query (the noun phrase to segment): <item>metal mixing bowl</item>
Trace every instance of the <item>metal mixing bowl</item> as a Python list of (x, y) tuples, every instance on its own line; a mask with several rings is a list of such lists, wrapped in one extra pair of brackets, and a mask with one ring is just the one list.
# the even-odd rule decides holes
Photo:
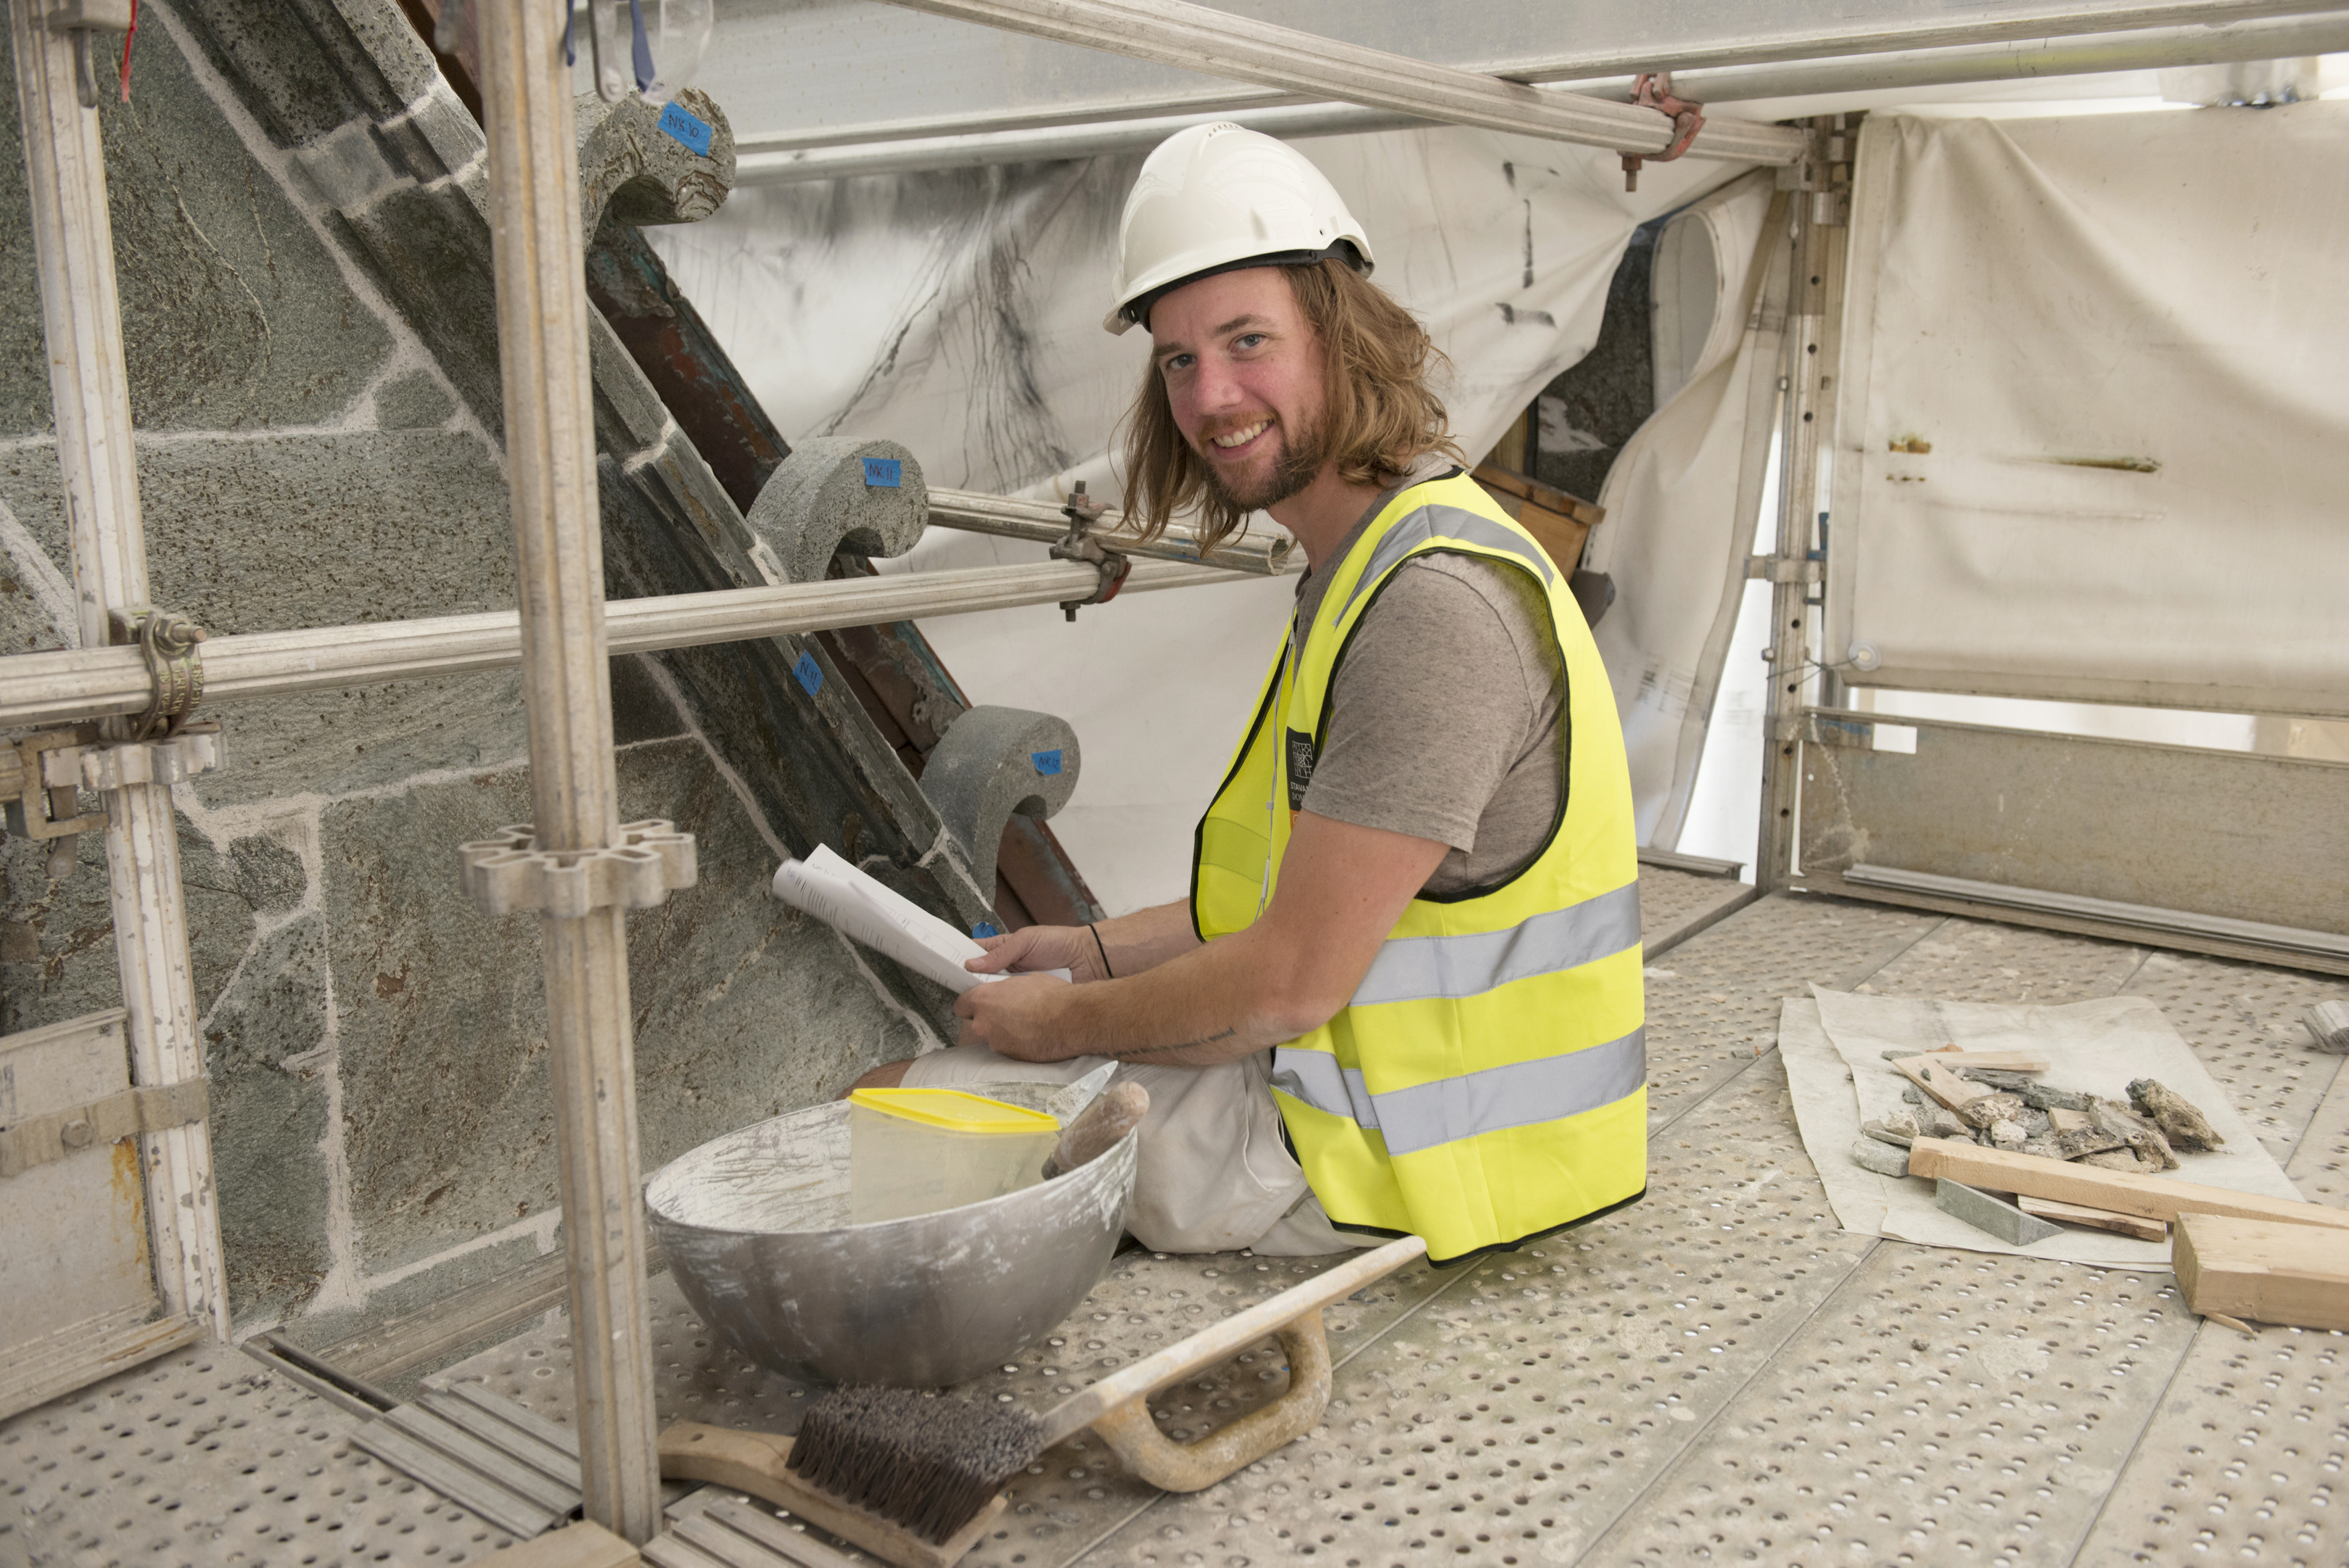
[(835, 1102), (777, 1117), (710, 1141), (661, 1168), (645, 1184), (650, 1222), (681, 1288), (705, 1323), (747, 1357), (774, 1370), (810, 1380), (937, 1387), (964, 1381), (1007, 1361), (1063, 1320), (1102, 1277), (1120, 1239), (1136, 1171), (1135, 1134), (1079, 1170), (1006, 1195), (935, 1213), (860, 1225), (848, 1223), (849, 1163), (848, 1105)]

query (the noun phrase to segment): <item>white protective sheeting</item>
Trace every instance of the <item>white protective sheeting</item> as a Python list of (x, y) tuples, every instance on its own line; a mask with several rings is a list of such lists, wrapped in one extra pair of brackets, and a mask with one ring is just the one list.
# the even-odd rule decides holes
[(2349, 245), (2349, 103), (2318, 102), (2276, 108), (1992, 121), (1876, 116), (1861, 130), (1834, 481), (1826, 649), (1873, 685), (2219, 709), (2349, 714), (2349, 647), (2341, 584), (2349, 581), (2349, 295), (2340, 273)]
[(2297, 1202), (2302, 1195), (2162, 1011), (2143, 996), (2111, 997), (2060, 1006), (2014, 1006), (1869, 995), (1827, 990), (1814, 985), (1814, 1000), (1783, 1002), (1779, 1043), (1799, 1130), (1842, 1229), (1857, 1233), (1982, 1252), (2014, 1253), (2096, 1265), (2158, 1269), (2168, 1266), (2168, 1244), (2070, 1226), (2025, 1247), (2013, 1246), (1938, 1208), (1936, 1185), (1920, 1178), (1878, 1175), (1856, 1164), (1850, 1152), (1865, 1119), (1884, 1119), (1904, 1109), (1905, 1080), (1883, 1057), (1888, 1049), (1919, 1054), (1952, 1044), (1970, 1050), (2031, 1050), (2052, 1063), (2038, 1081), (2058, 1088), (2097, 1094), (2127, 1105), (2128, 1082), (2151, 1077), (2194, 1104), (2224, 1141), (2221, 1150), (2185, 1155), (2174, 1179)]
[[(1688, 372), (1677, 393), (1625, 443), (1599, 497), (1609, 520), (1595, 531), (1583, 564), (1614, 576), (1618, 598), (1594, 631), (1625, 729), (1640, 843), (1663, 848), (1676, 847), (1695, 780), (1708, 723), (1741, 603), (1765, 466), (1783, 335), (1785, 270), (1767, 263), (1787, 248), (1779, 234), (1763, 234), (1774, 195), (1771, 174), (1755, 170), (1676, 215), (1658, 241), (1659, 349), (1683, 356)], [(1694, 304), (1680, 297), (1688, 284), (1710, 280), (1711, 298)], [(1692, 324), (1709, 321), (1701, 341)]]
[[(1147, 365), (1147, 342), (1102, 332), (1115, 222), (1141, 158), (1124, 157), (742, 190), (709, 222), (647, 232), (679, 285), (711, 325), (788, 439), (832, 433), (895, 438), (912, 449), (933, 485), (1058, 497), (1074, 478), (1115, 499), (1105, 450)], [(1649, 165), (1630, 195), (1612, 153), (1449, 127), (1299, 142), (1365, 223), (1380, 260), (1375, 280), (1422, 315), (1454, 366), (1445, 394), (1455, 435), (1472, 459), (1481, 455), (1543, 385), (1595, 342), (1611, 276), (1634, 227), (1739, 174), (1735, 166), (1693, 160)], [(1194, 825), (1239, 738), (1293, 599), (1294, 578), (1148, 595), (1083, 612), (1072, 628), (1049, 607), (933, 620), (924, 630), (973, 700), (1058, 713), (1084, 738), (1085, 778), (1053, 825), (1101, 901), (1116, 913), (1184, 894)], [(1041, 547), (936, 529), (895, 571), (1042, 559)]]

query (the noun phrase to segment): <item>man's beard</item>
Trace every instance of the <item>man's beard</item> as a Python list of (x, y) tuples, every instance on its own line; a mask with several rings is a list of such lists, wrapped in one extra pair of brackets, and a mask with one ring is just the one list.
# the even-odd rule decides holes
[(1325, 423), (1317, 418), (1310, 426), (1298, 430), (1283, 421), (1278, 428), (1283, 435), (1282, 454), (1261, 480), (1236, 487), (1212, 459), (1202, 459), (1206, 484), (1217, 498), (1238, 513), (1264, 510), (1293, 497), (1311, 484), (1329, 459)]

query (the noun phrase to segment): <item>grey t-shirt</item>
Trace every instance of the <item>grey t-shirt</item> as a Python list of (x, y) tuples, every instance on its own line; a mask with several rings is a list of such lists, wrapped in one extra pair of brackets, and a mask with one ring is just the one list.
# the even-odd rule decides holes
[[(1401, 566), (1367, 610), (1333, 676), (1326, 733), (1301, 801), (1302, 809), (1341, 821), (1441, 841), (1451, 847), (1423, 892), (1450, 897), (1497, 884), (1525, 867), (1542, 849), (1557, 812), (1562, 789), (1560, 727), (1566, 681), (1542, 590), (1519, 570), (1482, 557), (1434, 553)], [(1327, 588), (1327, 573), (1310, 572), (1299, 585), (1299, 626), (1309, 625)], [(1331, 558), (1341, 561), (1394, 492), (1374, 503)], [(1413, 483), (1443, 470), (1414, 470)]]

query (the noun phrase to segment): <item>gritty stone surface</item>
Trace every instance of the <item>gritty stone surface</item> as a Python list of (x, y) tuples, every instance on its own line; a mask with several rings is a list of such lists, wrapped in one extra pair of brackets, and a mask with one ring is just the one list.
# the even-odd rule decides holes
[(384, 429), (413, 429), (440, 428), (456, 412), (457, 403), (432, 373), (419, 370), (387, 379), (375, 389), (374, 405), (378, 425)]
[[(517, 769), (419, 785), (400, 794), (337, 802), (322, 815), (326, 917), (332, 930), (353, 1209), (367, 1267), (378, 1271), (430, 1255), (554, 1204), (554, 1122), (537, 923), (531, 916), (484, 917), (460, 893), (444, 856), (415, 853), (415, 844), (451, 845), (531, 815), (525, 774)], [(619, 758), (623, 816), (666, 816), (697, 836), (700, 882), (628, 921), (640, 1136), (646, 1171), (731, 1128), (830, 1096), (868, 1066), (917, 1050), (919, 1035), (882, 1003), (836, 936), (771, 898), (771, 855), (697, 742), (674, 740), (638, 745)]]
[(1908, 1154), (1899, 1147), (1864, 1136), (1854, 1140), (1850, 1151), (1854, 1162), (1873, 1172), (1887, 1176), (1905, 1176), (1908, 1172)]
[(233, 1313), (239, 1316), (293, 1309), (314, 1292), (330, 1264), (326, 1203), (330, 1174), (320, 1147), (328, 1131), (328, 1064), (322, 1060), (326, 1012), (326, 928), (318, 916), (309, 914), (283, 926), (256, 945), (202, 1025), (211, 1090), (215, 1175)]
[[(133, 420), (141, 428), (256, 428), (272, 425), (331, 423), (363, 393), (390, 348), (389, 332), (352, 294), (328, 252), (268, 173), (259, 170), (191, 75), (164, 26), (140, 29), (132, 103), (102, 95), (100, 112)], [(25, 181), (0, 181), (0, 431), (26, 434), (52, 426)], [(0, 116), (0, 167), (22, 170), (21, 134), (16, 115)]]
[(2182, 1096), (2157, 1080), (2143, 1078), (2131, 1081), (2127, 1087), (2132, 1102), (2140, 1114), (2152, 1121), (2173, 1149), (2204, 1152), (2220, 1147), (2225, 1140), (2211, 1128), (2200, 1110)]
[[(470, 613), (514, 602), (512, 531), (496, 436), (502, 418), (481, 138), (396, 5), (175, 0), (140, 32), (132, 104), (101, 108), (152, 598), (222, 634)], [(216, 706), (227, 729), (227, 766), (182, 788), (181, 855), (233, 1311), (242, 1325), (318, 1310), (351, 1328), (526, 1263), (553, 1243), (553, 1128), (536, 922), (484, 920), (457, 895), (453, 845), (530, 815), (521, 676), (499, 671)], [(773, 852), (644, 659), (612, 666), (624, 815), (667, 817), (699, 838), (702, 885), (629, 920), (643, 1151), (647, 1167), (737, 1125), (824, 1098), (869, 1064), (917, 1051), (945, 1003), (769, 897)], [(910, 864), (937, 836), (927, 804), (874, 738), (793, 696), (756, 658), (709, 653), (714, 689), (688, 696), (782, 841), (864, 842)], [(68, 560), (24, 183), (0, 179), (0, 506), (16, 524), (0, 552), (0, 650), (57, 648), (71, 641)], [(44, 844), (0, 842), (0, 1030), (19, 1030), (114, 1006), (119, 999), (102, 844), (90, 836), (70, 877), (49, 881)], [(681, 444), (643, 484), (605, 463), (606, 560), (678, 552), (719, 509), (707, 474)], [(611, 450), (635, 453), (668, 416), (598, 321), (599, 431)], [(661, 588), (730, 586), (750, 536), (728, 534), (718, 579), (659, 578)], [(0, 163), (22, 168), (16, 117), (0, 115)], [(890, 762), (876, 777), (852, 739)], [(237, 127), (258, 128), (258, 161)]]
[(230, 855), (240, 892), (256, 916), (287, 912), (301, 903), (307, 890), (307, 873), (297, 852), (274, 838), (258, 835), (237, 840), (231, 845)]
[[(141, 445), (139, 467), (154, 596), (222, 634), (348, 624), (506, 608), (514, 603), (511, 527), (504, 482), (490, 449), (475, 437), (429, 431), (385, 431)], [(0, 496), (62, 573), (70, 571), (56, 457), (13, 454), (0, 469)]]
[[(121, 993), (102, 835), (86, 834), (78, 838), (77, 867), (69, 877), (53, 882), (44, 872), (48, 845), (12, 836), (0, 848), (0, 1033), (15, 1033), (120, 1006)], [(196, 1008), (201, 1016), (244, 954), (254, 933), (254, 916), (231, 864), (182, 821), (180, 846)]]

